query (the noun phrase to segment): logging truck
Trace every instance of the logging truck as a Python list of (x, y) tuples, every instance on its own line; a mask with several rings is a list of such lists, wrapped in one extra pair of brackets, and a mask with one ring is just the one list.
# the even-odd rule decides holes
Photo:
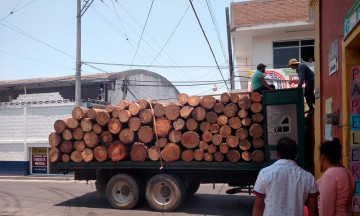
[(305, 143), (304, 108), (302, 90), (297, 88), (263, 92), (262, 96), (257, 93), (238, 94), (234, 93), (223, 93), (220, 97), (206, 96), (202, 97), (180, 94), (177, 103), (160, 103), (143, 99), (138, 102), (122, 101), (116, 106), (109, 106), (103, 109), (75, 107), (70, 118), (56, 121), (54, 125), (55, 132), (49, 134), (51, 173), (73, 172), (76, 180), (95, 180), (97, 193), (105, 197), (114, 208), (123, 209), (131, 209), (146, 199), (150, 207), (157, 211), (173, 211), (188, 197), (194, 194), (202, 183), (225, 183), (236, 188), (246, 188), (250, 192), (260, 170), (275, 161), (276, 143), (281, 137), (290, 137), (297, 141), (299, 149), (298, 164), (309, 171), (309, 148)]

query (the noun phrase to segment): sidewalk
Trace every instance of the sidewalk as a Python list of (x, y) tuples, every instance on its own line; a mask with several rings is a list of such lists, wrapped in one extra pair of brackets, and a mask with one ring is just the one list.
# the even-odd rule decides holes
[(0, 180), (42, 180), (61, 181), (74, 181), (74, 175), (72, 174), (33, 174), (35, 175), (18, 176), (14, 176), (0, 175)]

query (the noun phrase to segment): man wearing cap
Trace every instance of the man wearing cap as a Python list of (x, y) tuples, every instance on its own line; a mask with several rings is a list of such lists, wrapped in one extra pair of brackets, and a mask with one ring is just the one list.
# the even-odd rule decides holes
[(265, 69), (267, 66), (262, 63), (260, 63), (257, 67), (257, 71), (253, 74), (252, 81), (251, 80), (253, 92), (260, 92), (258, 93), (262, 94), (262, 91), (267, 90), (274, 90), (274, 88), (272, 87), (265, 81), (263, 73), (265, 73)]
[(305, 82), (305, 91), (304, 95), (308, 106), (309, 108), (308, 113), (312, 113), (314, 110), (315, 97), (314, 90), (314, 73), (309, 67), (309, 66), (304, 63), (301, 63), (296, 60), (298, 59), (290, 59), (289, 62), (289, 67), (295, 70), (299, 77), (299, 82), (297, 88), (302, 88), (303, 83)]

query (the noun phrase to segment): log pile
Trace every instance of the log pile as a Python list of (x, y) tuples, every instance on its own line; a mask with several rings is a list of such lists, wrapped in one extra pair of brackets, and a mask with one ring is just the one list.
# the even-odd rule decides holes
[(185, 94), (179, 94), (177, 103), (161, 103), (142, 99), (137, 102), (121, 100), (117, 106), (109, 106), (105, 109), (74, 107), (71, 118), (58, 120), (54, 124), (54, 132), (49, 135), (49, 143), (51, 147), (50, 156), (50, 162), (88, 162), (121, 161), (125, 160), (140, 161), (150, 160), (155, 161), (161, 160), (168, 162), (180, 160), (188, 162), (193, 161), (210, 161), (219, 162), (223, 161), (238, 162), (263, 162), (265, 158), (264, 153), (264, 143), (262, 122), (264, 118), (262, 111), (261, 95), (257, 93), (243, 94), (224, 93), (217, 99), (212, 96), (189, 96)]

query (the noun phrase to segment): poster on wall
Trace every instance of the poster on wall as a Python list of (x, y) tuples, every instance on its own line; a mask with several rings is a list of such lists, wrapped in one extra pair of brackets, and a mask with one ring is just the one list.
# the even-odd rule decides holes
[(47, 152), (47, 148), (43, 147), (36, 147), (32, 148), (32, 155), (31, 159), (32, 167), (32, 174), (47, 174), (48, 172), (48, 161)]
[(329, 65), (329, 75), (332, 75), (334, 73), (338, 70), (338, 40), (337, 38), (332, 42), (331, 46), (331, 50), (330, 48), (328, 59)]

